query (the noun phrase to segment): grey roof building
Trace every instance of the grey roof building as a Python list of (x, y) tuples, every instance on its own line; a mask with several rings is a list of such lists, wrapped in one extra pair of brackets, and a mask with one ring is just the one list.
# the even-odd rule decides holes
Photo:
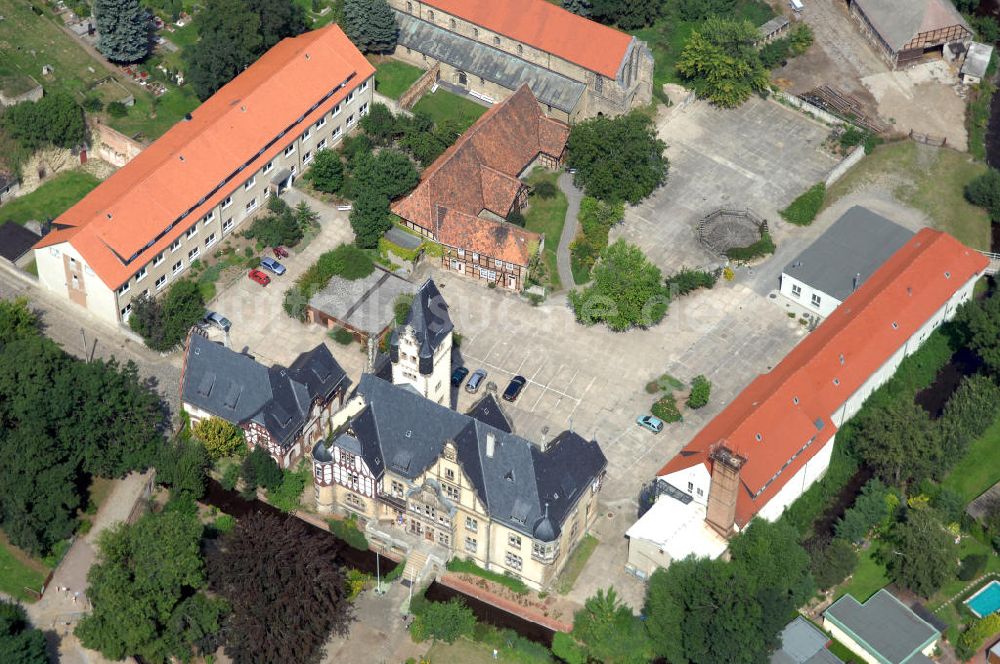
[(415, 294), (416, 285), (388, 271), (377, 267), (369, 276), (356, 280), (347, 280), (335, 275), (324, 288), (309, 299), (309, 317), (311, 321), (329, 326), (339, 325), (364, 338), (380, 337), (392, 324), (395, 316), (394, 307), (400, 296)]
[(386, 470), (407, 479), (415, 479), (427, 470), (441, 455), (447, 441), (454, 442), (459, 463), (474, 486), (477, 496), (492, 518), (525, 535), (546, 542), (557, 539), (569, 511), (605, 470), (607, 461), (598, 444), (567, 431), (558, 435), (544, 450), (509, 432), (426, 399), (407, 386), (394, 385), (371, 375), (364, 374), (355, 393), (363, 398), (365, 406), (351, 421), (348, 430), (330, 442), (320, 442), (313, 451), (314, 460), (332, 459), (331, 447), (336, 446), (362, 457), (378, 481)]
[(467, 413), (469, 416), (495, 428), (503, 431), (507, 433), (513, 433), (513, 424), (502, 409), (501, 404), (498, 402), (493, 394), (488, 392), (484, 397), (477, 402)]
[(418, 344), (419, 369), (422, 374), (431, 374), (433, 370), (433, 361), (434, 353), (447, 336), (453, 331), (454, 327), (449, 315), (447, 303), (434, 283), (432, 279), (428, 279), (418, 289), (404, 324), (393, 331), (390, 341), (390, 358), (393, 363), (398, 362), (400, 329), (412, 329)]
[(255, 423), (266, 431), (275, 447), (286, 451), (294, 445), (310, 418), (313, 407), (317, 402), (325, 404), (337, 394), (346, 392), (351, 382), (323, 343), (301, 355), (287, 368), (280, 365), (266, 367), (251, 357), (220, 345), (199, 334), (191, 334), (187, 346), (181, 380), (181, 400), (186, 410), (196, 416), (204, 412), (242, 427)]
[(852, 15), (885, 59), (894, 67), (919, 60), (925, 53), (936, 50), (945, 55), (945, 44), (968, 41), (973, 36), (966, 21), (949, 0), (850, 0), (850, 10)]
[(781, 647), (771, 655), (770, 664), (844, 664), (841, 660), (826, 649), (829, 637), (802, 617), (798, 616), (791, 622), (786, 625), (781, 634)]
[[(837, 305), (841, 303), (863, 283), (890, 257), (913, 236), (913, 232), (863, 207), (856, 206), (849, 209), (816, 240), (784, 267), (781, 277), (781, 293), (798, 300), (808, 307), (811, 297), (795, 297), (792, 291), (792, 285), (805, 286), (821, 296), (820, 315), (825, 316)], [(827, 312), (826, 302), (831, 304)]]
[(0, 225), (0, 256), (12, 263), (16, 263), (24, 256), (30, 252), (35, 243), (39, 240), (39, 236), (24, 226), (12, 221), (8, 221)]
[(867, 653), (883, 664), (930, 664), (929, 655), (941, 634), (938, 630), (922, 619), (885, 589), (881, 589), (864, 603), (860, 603), (850, 595), (845, 595), (831, 605), (824, 613), (824, 626), (853, 649)]

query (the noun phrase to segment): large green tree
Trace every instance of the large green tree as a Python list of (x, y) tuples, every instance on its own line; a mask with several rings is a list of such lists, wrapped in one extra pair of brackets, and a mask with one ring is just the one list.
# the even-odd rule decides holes
[(664, 154), (666, 144), (658, 138), (654, 123), (648, 115), (635, 111), (614, 119), (602, 116), (573, 125), (567, 144), (567, 165), (575, 170), (574, 183), (584, 189), (587, 195), (607, 201), (626, 201), (635, 205), (665, 182), (669, 164)]
[(48, 664), (49, 660), (46, 651), (45, 637), (42, 631), (31, 626), (26, 611), (19, 605), (0, 598), (0, 656), (5, 664)]
[(289, 0), (246, 0), (246, 6), (260, 18), (260, 27), (261, 43), (258, 49), (260, 53), (265, 52), (284, 38), (297, 36), (306, 30), (305, 10), (302, 4)]
[(86, 139), (86, 126), (82, 109), (69, 94), (61, 92), (46, 95), (36, 102), (22, 102), (5, 110), (0, 117), (0, 126), (26, 150), (33, 151), (46, 145), (53, 145), (66, 148), (74, 148)]
[(344, 167), (338, 152), (326, 149), (322, 149), (317, 152), (309, 170), (306, 175), (308, 179), (317, 190), (327, 193), (338, 193), (344, 184)]
[(143, 296), (135, 300), (129, 318), (129, 325), (131, 329), (142, 336), (147, 346), (154, 350), (163, 351), (171, 350), (183, 341), (192, 326), (204, 317), (204, 298), (197, 283), (189, 279), (183, 279), (172, 283), (165, 296), (159, 299)]
[(575, 613), (572, 637), (578, 642), (578, 646), (590, 661), (604, 662), (608, 664), (641, 664), (651, 660), (651, 647), (642, 623), (632, 612), (629, 606), (620, 601), (614, 589), (609, 587), (606, 591), (602, 589), (585, 601), (584, 607)]
[(894, 529), (891, 537), (892, 547), (887, 553), (890, 578), (904, 587), (924, 597), (930, 597), (954, 574), (956, 567), (956, 546), (952, 536), (945, 529), (934, 511), (926, 508), (915, 508), (909, 510), (904, 521), (900, 522)]
[(970, 302), (961, 308), (957, 317), (958, 322), (967, 329), (968, 339), (968, 346), (977, 353), (994, 376), (1000, 377), (1000, 292), (995, 291), (985, 300), (981, 302)]
[(584, 289), (571, 291), (569, 300), (578, 321), (586, 325), (604, 322), (613, 331), (624, 331), (634, 327), (647, 328), (660, 322), (666, 313), (669, 303), (669, 293), (663, 283), (661, 271), (647, 259), (639, 248), (620, 239), (601, 252), (601, 260), (593, 270), (591, 284)]
[(151, 52), (153, 29), (151, 13), (137, 0), (94, 0), (93, 8), (98, 35), (97, 48), (103, 55), (113, 62), (132, 63), (145, 59)]
[(358, 48), (367, 53), (390, 53), (396, 46), (398, 35), (398, 29), (393, 11), (386, 0), (344, 0), (344, 25), (345, 33)]
[(850, 439), (852, 449), (856, 456), (875, 471), (886, 482), (895, 486), (933, 476), (939, 470), (942, 463), (942, 442), (940, 429), (923, 408), (909, 399), (896, 399), (882, 407), (864, 409), (855, 419), (854, 435)]
[(698, 94), (719, 106), (730, 108), (739, 106), (754, 93), (765, 94), (768, 88), (769, 73), (761, 61), (756, 43), (758, 38), (757, 30), (749, 21), (717, 16), (712, 16), (691, 33), (678, 58), (677, 69)]
[[(616, 25), (626, 30), (638, 29), (652, 24), (659, 14), (662, 6), (661, 0), (593, 0), (590, 15), (595, 19), (605, 23)], [(585, 7), (584, 3), (576, 2), (581, 9)]]
[(994, 168), (989, 168), (988, 170), (975, 178), (966, 185), (964, 190), (965, 196), (972, 204), (985, 208), (994, 221), (1000, 221), (1000, 171)]
[(231, 602), (232, 611), (225, 625), (226, 653), (238, 664), (265, 662), (294, 662), (305, 664), (319, 661), (330, 633), (346, 634), (353, 617), (353, 608), (348, 599), (346, 577), (336, 562), (337, 544), (333, 538), (315, 535), (309, 525), (297, 518), (259, 513), (241, 519), (234, 530), (225, 535), (216, 549), (208, 556), (208, 572), (211, 588)]
[(99, 542), (100, 562), (90, 569), (88, 594), (93, 606), (93, 612), (82, 619), (75, 632), (83, 644), (114, 660), (137, 654), (149, 662), (167, 662), (175, 657), (187, 662), (194, 655), (215, 650), (213, 635), (219, 630), (225, 607), (224, 602), (209, 599), (199, 591), (205, 586), (204, 567), (200, 549), (202, 526), (196, 516), (178, 511), (166, 511), (160, 514), (148, 514), (133, 525), (120, 525), (102, 534)]
[(186, 75), (198, 96), (205, 100), (256, 60), (264, 40), (260, 34), (261, 18), (246, 3), (239, 0), (208, 0), (204, 9), (197, 15), (195, 20), (200, 39), (185, 50), (184, 54), (187, 70)]

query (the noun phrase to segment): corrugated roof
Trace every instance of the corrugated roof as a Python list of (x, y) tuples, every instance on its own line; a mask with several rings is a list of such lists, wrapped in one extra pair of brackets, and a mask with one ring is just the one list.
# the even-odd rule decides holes
[(968, 25), (962, 16), (948, 0), (852, 0), (869, 20), (875, 29), (894, 51), (898, 51), (919, 34), (959, 25), (968, 30)]
[(616, 78), (633, 39), (630, 35), (576, 15), (544, 0), (424, 0), (423, 4), (433, 7), (520, 42), (527, 44), (610, 78)]
[[(279, 43), (190, 114), (191, 120), (183, 120), (54, 221), (60, 229), (41, 239), (36, 248), (68, 241), (80, 252), (86, 262), (111, 289), (119, 286), (284, 148), (287, 142), (275, 139), (284, 132), (294, 136), (375, 71), (337, 25), (331, 25)], [(304, 116), (305, 112), (329, 95), (322, 107)], [(206, 195), (232, 176), (232, 180), (205, 199)]]
[(747, 460), (740, 470), (743, 490), (738, 493), (736, 519), (742, 528), (837, 431), (829, 417), (972, 277), (983, 272), (989, 261), (945, 233), (927, 228), (921, 230), (808, 336), (803, 339), (770, 373), (759, 376), (658, 472), (662, 476), (701, 463), (711, 466), (710, 449), (719, 442)]

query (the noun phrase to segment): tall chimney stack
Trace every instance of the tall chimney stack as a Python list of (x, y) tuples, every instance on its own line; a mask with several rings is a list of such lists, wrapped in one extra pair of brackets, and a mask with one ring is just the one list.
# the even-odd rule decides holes
[(712, 474), (707, 507), (706, 522), (723, 536), (728, 538), (733, 534), (735, 523), (735, 513), (740, 481), (740, 469), (746, 460), (733, 452), (722, 444), (711, 455), (712, 461)]

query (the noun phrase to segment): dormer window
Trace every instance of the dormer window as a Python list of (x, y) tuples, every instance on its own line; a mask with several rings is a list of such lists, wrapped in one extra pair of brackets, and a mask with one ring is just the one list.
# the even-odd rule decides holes
[(755, 435), (755, 439), (757, 442), (761, 442), (762, 440), (762, 436), (760, 433), (756, 433)]

